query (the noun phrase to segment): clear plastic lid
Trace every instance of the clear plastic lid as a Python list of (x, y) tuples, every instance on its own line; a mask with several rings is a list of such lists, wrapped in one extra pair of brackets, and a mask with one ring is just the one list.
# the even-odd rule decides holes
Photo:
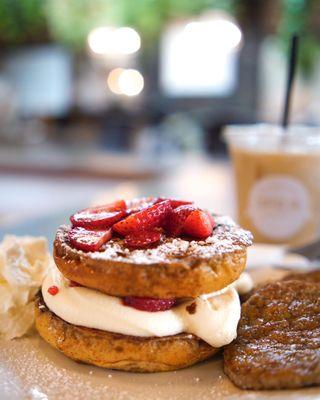
[(284, 130), (280, 125), (262, 124), (253, 124), (251, 125), (230, 125), (225, 127), (224, 134), (224, 138), (228, 145), (234, 148), (241, 148), (251, 150), (262, 151), (308, 152), (320, 152), (320, 127), (311, 127), (303, 125), (293, 125)]

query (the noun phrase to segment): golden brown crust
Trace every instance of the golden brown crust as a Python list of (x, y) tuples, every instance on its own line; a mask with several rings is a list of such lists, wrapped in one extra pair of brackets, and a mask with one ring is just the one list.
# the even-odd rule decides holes
[(174, 370), (184, 368), (209, 358), (219, 351), (195, 336), (184, 333), (168, 337), (159, 338), (155, 337), (147, 338), (129, 336), (73, 325), (68, 323), (57, 316), (46, 307), (40, 295), (36, 302), (35, 312), (36, 316), (36, 328), (43, 339), (70, 358), (74, 360), (106, 368), (136, 372), (158, 372)]
[(195, 297), (202, 294), (220, 290), (237, 279), (245, 268), (246, 258), (246, 248), (223, 254), (218, 254), (207, 259), (197, 258), (192, 258), (149, 264), (118, 261), (106, 259), (98, 259), (91, 257), (91, 253), (85, 253), (71, 248), (67, 242), (65, 236), (57, 235), (54, 244), (54, 258), (57, 266), (65, 277), (86, 287), (92, 288), (113, 296), (121, 297), (126, 296), (132, 296), (162, 298), (174, 298)]
[(224, 348), (224, 370), (234, 384), (244, 389), (284, 389), (304, 387), (320, 384), (320, 288), (318, 284), (299, 281), (283, 281), (269, 284), (258, 289), (242, 306), (242, 313), (238, 328), (238, 335), (236, 340)]

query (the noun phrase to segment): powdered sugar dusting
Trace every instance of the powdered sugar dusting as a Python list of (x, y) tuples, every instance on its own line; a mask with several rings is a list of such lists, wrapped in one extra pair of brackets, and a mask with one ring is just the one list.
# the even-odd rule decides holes
[(58, 400), (85, 400), (89, 399), (100, 400), (143, 400), (147, 399), (158, 400), (183, 400), (187, 399), (208, 400), (271, 400), (297, 400), (301, 398), (311, 400), (319, 397), (319, 388), (313, 388), (294, 390), (261, 392), (242, 390), (235, 387), (223, 373), (222, 368), (221, 354), (216, 356), (211, 360), (183, 370), (156, 374), (130, 373), (119, 371), (113, 371), (92, 366), (76, 363), (49, 346), (36, 335), (8, 342), (0, 342), (0, 400), (37, 400), (41, 399)]
[[(93, 376), (88, 374), (89, 367), (83, 366), (73, 368), (73, 362), (69, 360), (65, 361), (59, 353), (54, 349), (49, 348), (37, 335), (31, 338), (24, 338), (17, 342), (0, 343), (0, 354), (1, 358), (0, 369), (0, 378), (1, 376), (1, 367), (11, 372), (11, 376), (7, 377), (8, 395), (7, 399), (13, 400), (28, 399), (32, 400), (61, 399), (67, 400), (80, 399), (106, 399), (105, 394), (110, 391), (110, 399), (132, 399), (135, 397), (128, 395), (128, 391), (114, 390), (110, 388), (106, 379), (101, 379), (97, 380)], [(100, 371), (95, 367), (95, 373)]]
[(203, 241), (188, 240), (181, 238), (172, 238), (168, 237), (164, 238), (160, 244), (153, 248), (138, 250), (140, 249), (131, 250), (124, 245), (123, 239), (115, 238), (106, 243), (99, 252), (84, 253), (71, 247), (68, 241), (67, 233), (70, 228), (66, 226), (62, 226), (57, 233), (57, 238), (61, 244), (66, 250), (89, 256), (94, 259), (101, 260), (111, 260), (119, 262), (127, 262), (139, 264), (170, 263), (183, 259), (187, 259), (198, 258), (207, 259), (219, 254), (231, 253), (237, 250), (240, 250), (252, 244), (252, 237), (251, 233), (237, 226), (231, 218), (224, 216), (213, 215), (217, 225), (210, 237)]

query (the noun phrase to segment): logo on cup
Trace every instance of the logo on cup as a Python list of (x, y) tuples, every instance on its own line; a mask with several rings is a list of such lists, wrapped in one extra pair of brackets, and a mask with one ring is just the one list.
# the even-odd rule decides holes
[(273, 239), (288, 239), (299, 231), (310, 215), (310, 200), (308, 192), (303, 184), (298, 180), (286, 175), (274, 175), (260, 179), (253, 187), (249, 195), (248, 208), (247, 212), (253, 223), (256, 229), (266, 236)]

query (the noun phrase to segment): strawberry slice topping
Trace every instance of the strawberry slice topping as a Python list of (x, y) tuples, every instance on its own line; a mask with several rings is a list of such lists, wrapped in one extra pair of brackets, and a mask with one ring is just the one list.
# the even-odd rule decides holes
[(189, 205), (194, 203), (191, 201), (180, 200), (174, 199), (169, 199), (161, 198), (157, 200), (159, 201), (168, 200), (169, 200), (173, 209), (185, 205)]
[(121, 219), (126, 216), (126, 204), (124, 200), (120, 200), (113, 203), (100, 206), (94, 207), (89, 208), (76, 213), (70, 217), (73, 227), (77, 227), (75, 226), (91, 229), (101, 229), (108, 228)]
[(187, 235), (195, 239), (202, 240), (211, 235), (215, 224), (213, 217), (208, 211), (197, 208), (189, 201), (156, 197), (147, 197), (129, 201), (119, 200), (109, 204), (88, 208), (78, 212), (71, 216), (72, 228), (68, 233), (70, 244), (77, 249), (85, 251), (99, 251), (103, 244), (112, 238), (112, 232), (124, 238), (124, 244), (128, 247), (134, 249), (142, 249), (159, 243), (164, 233), (173, 237)]
[(167, 233), (170, 235), (175, 237), (180, 235), (182, 232), (185, 222), (187, 218), (191, 213), (193, 211), (197, 209), (194, 206), (190, 205), (181, 205), (171, 211), (169, 216), (167, 220), (166, 229)]
[(73, 227), (68, 233), (68, 237), (70, 242), (76, 249), (85, 251), (90, 252), (99, 251), (102, 245), (108, 241), (112, 236), (112, 229), (102, 230), (95, 230), (97, 231), (90, 230), (80, 227)]
[(191, 212), (184, 222), (183, 231), (185, 234), (189, 235), (194, 238), (199, 239), (205, 239), (211, 235), (213, 231), (214, 226), (212, 220), (209, 216), (207, 212), (198, 209)]
[(192, 204), (193, 202), (168, 198), (158, 197), (146, 197), (139, 199), (135, 199), (131, 201), (127, 202), (127, 214), (129, 215), (133, 213), (138, 212), (144, 209), (148, 208), (157, 203), (162, 202), (168, 200), (170, 201), (172, 208), (176, 208), (182, 205)]
[(118, 222), (113, 226), (113, 230), (120, 235), (125, 236), (134, 232), (138, 232), (147, 230), (151, 230), (157, 227), (162, 227), (165, 221), (168, 214), (172, 208), (171, 204), (169, 200), (167, 200), (157, 203), (150, 207), (143, 210), (130, 215), (126, 218)]
[(159, 198), (153, 197), (142, 197), (144, 198), (136, 199), (127, 202), (127, 215), (133, 214), (143, 210), (152, 206), (158, 202), (159, 202)]
[(123, 303), (127, 306), (129, 306), (138, 309), (138, 310), (152, 312), (165, 311), (170, 309), (175, 305), (176, 301), (175, 299), (160, 299), (144, 297), (126, 297), (123, 299)]
[(124, 242), (126, 246), (133, 248), (145, 248), (158, 243), (161, 239), (161, 232), (159, 231), (153, 230), (155, 231), (145, 231), (133, 233), (126, 236)]

